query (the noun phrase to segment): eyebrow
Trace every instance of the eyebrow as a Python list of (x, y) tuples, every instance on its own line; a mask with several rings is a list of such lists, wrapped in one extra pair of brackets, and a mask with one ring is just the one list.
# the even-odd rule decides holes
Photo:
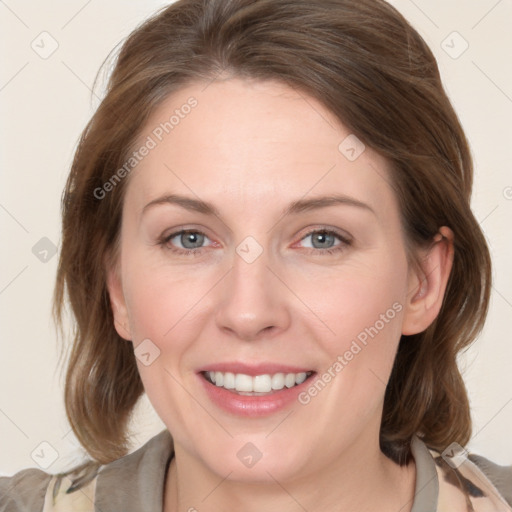
[[(360, 208), (368, 211), (376, 215), (375, 211), (367, 204), (354, 198), (344, 195), (337, 194), (307, 199), (300, 199), (289, 204), (282, 212), (282, 216), (292, 215), (335, 205), (345, 205)], [(166, 204), (174, 204), (191, 211), (195, 211), (207, 215), (211, 215), (220, 217), (219, 211), (212, 204), (202, 200), (175, 194), (169, 194), (155, 199), (146, 204), (143, 209), (141, 215), (154, 206)]]

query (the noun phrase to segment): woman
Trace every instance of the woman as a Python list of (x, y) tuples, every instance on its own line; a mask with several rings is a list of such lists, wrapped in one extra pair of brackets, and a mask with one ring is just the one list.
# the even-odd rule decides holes
[[(66, 379), (66, 410), (75, 434), (91, 456), (91, 462), (56, 477), (31, 468), (0, 482), (2, 510), (110, 510), (181, 511), (251, 510), (511, 511), (512, 471), (463, 450), (471, 434), (469, 403), (455, 357), (480, 333), (487, 311), (491, 282), (489, 251), (470, 207), (472, 165), (466, 138), (442, 87), (435, 59), (423, 40), (393, 8), (383, 1), (179, 0), (139, 27), (124, 44), (110, 79), (106, 96), (81, 137), (63, 198), (63, 238), (55, 297), (57, 319), (67, 292), (78, 325)], [(127, 422), (144, 390), (167, 428), (132, 455), (127, 455)]]

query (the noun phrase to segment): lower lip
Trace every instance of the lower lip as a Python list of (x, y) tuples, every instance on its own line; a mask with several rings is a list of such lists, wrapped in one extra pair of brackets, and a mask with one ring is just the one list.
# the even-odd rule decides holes
[(241, 395), (210, 383), (202, 374), (197, 374), (208, 396), (213, 403), (222, 409), (228, 412), (239, 416), (252, 417), (258, 417), (270, 415), (283, 409), (290, 405), (297, 400), (297, 396), (303, 389), (311, 384), (314, 373), (302, 383), (291, 388), (284, 388), (267, 395), (252, 396), (248, 395)]

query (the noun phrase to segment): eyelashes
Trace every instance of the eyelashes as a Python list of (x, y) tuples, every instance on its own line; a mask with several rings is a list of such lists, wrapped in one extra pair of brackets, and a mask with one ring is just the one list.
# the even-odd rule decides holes
[(336, 245), (330, 245), (327, 247), (314, 247), (312, 243), (308, 248), (318, 252), (331, 254), (334, 251), (342, 250), (345, 246), (349, 244), (349, 240), (342, 236), (336, 231), (325, 229), (317, 229), (307, 233), (300, 241), (301, 242), (309, 238), (313, 241), (314, 240), (322, 244), (333, 242)]
[(180, 248), (170, 243), (172, 240), (179, 237), (181, 246), (186, 237), (193, 239), (192, 244), (199, 242), (198, 241), (202, 242), (206, 239), (209, 240), (206, 234), (198, 230), (180, 230), (164, 237), (159, 240), (159, 245), (175, 253), (185, 255), (200, 255), (206, 247), (198, 247), (190, 248), (182, 247)]
[[(206, 234), (199, 230), (193, 229), (183, 229), (161, 237), (158, 241), (158, 245), (172, 253), (183, 256), (201, 256), (209, 247), (220, 246), (210, 240)], [(300, 248), (304, 250), (307, 254), (316, 255), (331, 255), (340, 253), (345, 250), (352, 244), (352, 240), (345, 235), (331, 228), (316, 228), (305, 233), (299, 241), (293, 244), (293, 247), (307, 239), (311, 240), (309, 246)], [(324, 247), (315, 247), (316, 242)], [(211, 243), (208, 245), (202, 245), (207, 241)], [(194, 247), (186, 247), (191, 244)]]

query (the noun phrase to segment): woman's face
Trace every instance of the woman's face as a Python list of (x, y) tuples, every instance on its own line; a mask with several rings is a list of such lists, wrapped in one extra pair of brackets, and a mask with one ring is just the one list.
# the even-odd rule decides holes
[(323, 470), (342, 456), (372, 458), (378, 450), (378, 438), (384, 394), (401, 334), (408, 329), (408, 303), (416, 284), (407, 263), (399, 211), (386, 160), (364, 146), (317, 101), (276, 82), (256, 82), (234, 79), (190, 86), (172, 95), (153, 113), (135, 145), (137, 162), (131, 174), (125, 197), (117, 278), (112, 272), (109, 284), (119, 334), (134, 343), (140, 374), (149, 399), (175, 439), (176, 451), (206, 470), (238, 480), (292, 479)]

